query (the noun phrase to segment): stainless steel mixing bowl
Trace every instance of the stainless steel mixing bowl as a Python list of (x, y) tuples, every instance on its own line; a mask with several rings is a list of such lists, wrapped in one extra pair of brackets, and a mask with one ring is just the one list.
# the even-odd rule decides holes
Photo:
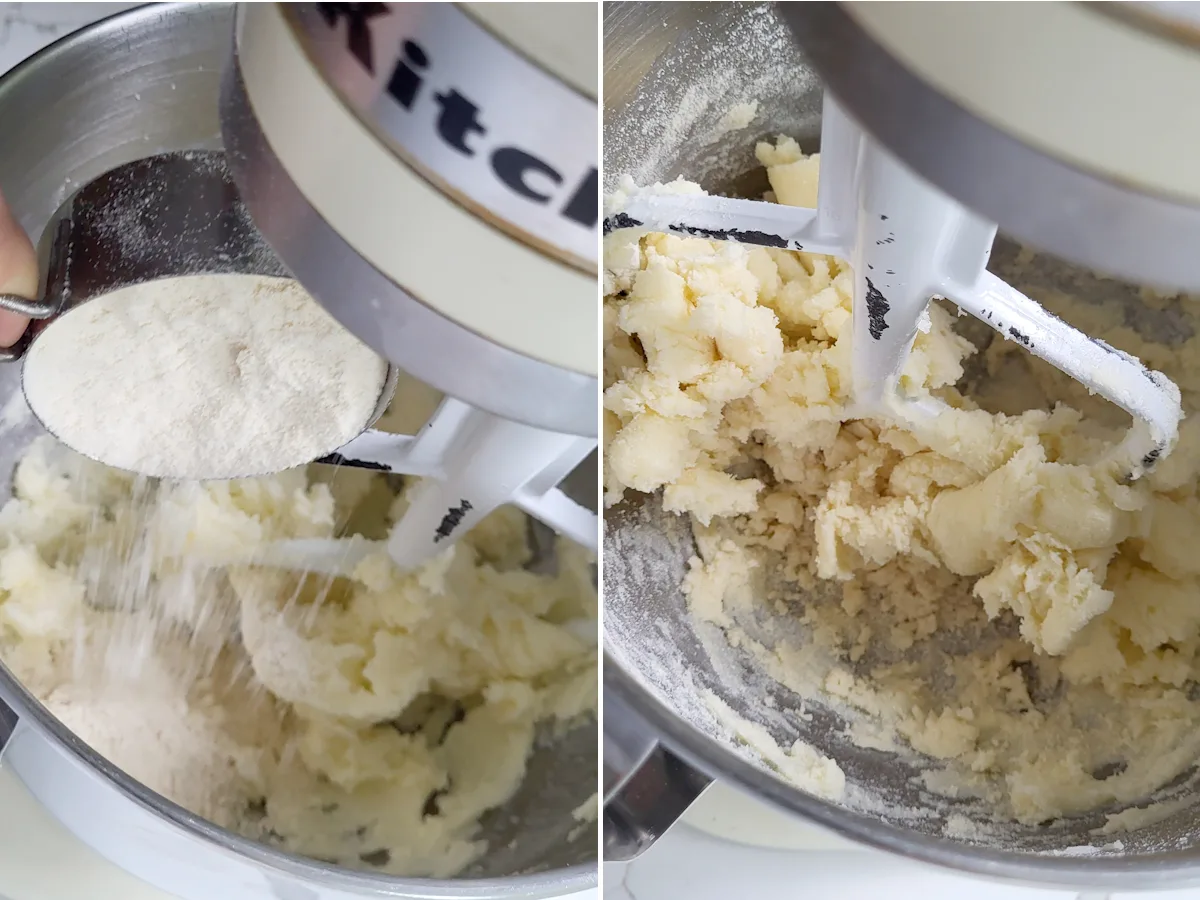
[[(1080, 888), (1143, 888), (1200, 882), (1200, 834), (1191, 808), (1120, 837), (1121, 847), (1088, 833), (1105, 820), (1099, 814), (1043, 827), (1016, 828), (1005, 846), (980, 845), (942, 835), (948, 816), (962, 808), (919, 789), (916, 766), (885, 752), (862, 749), (845, 737), (845, 723), (835, 712), (808, 704), (812, 717), (802, 716), (798, 698), (764, 673), (754, 658), (727, 647), (711, 627), (694, 623), (679, 587), (695, 546), (686, 520), (662, 512), (658, 498), (634, 494), (607, 513), (604, 546), (605, 736), (605, 858), (631, 858), (653, 842), (715, 777), (854, 840), (913, 858), (983, 875)], [(755, 195), (767, 186), (752, 153), (756, 141), (787, 133), (811, 151), (819, 140), (821, 86), (771, 4), (608, 3), (604, 15), (604, 168), (609, 190), (623, 172), (643, 183), (685, 176), (712, 191)], [(709, 689), (744, 717), (768, 725), (781, 747), (801, 739), (838, 761), (849, 784), (878, 798), (878, 812), (868, 814), (804, 793), (753, 762), (698, 698)], [(1082, 274), (1052, 260), (1016, 279), (1016, 248), (1001, 241), (993, 254), (992, 268), (1037, 296), (1032, 277), (1051, 289), (1068, 273), (1077, 285)], [(1084, 287), (1135, 310), (1141, 306), (1135, 289), (1095, 278)], [(720, 119), (734, 104), (758, 102), (754, 126), (722, 134)], [(921, 808), (924, 818), (901, 817), (901, 810)], [(1055, 853), (1084, 845), (1088, 855)], [(777, 715), (761, 714), (768, 703)]]
[[(4, 668), (0, 666), (0, 748), (2, 761), (69, 830), (108, 859), (161, 889), (187, 899), (281, 897), (539, 898), (569, 894), (596, 885), (596, 829), (568, 838), (579, 825), (571, 813), (595, 791), (596, 727), (582, 726), (561, 739), (538, 745), (522, 788), (506, 805), (486, 817), (482, 834), (491, 851), (458, 880), (392, 878), (368, 870), (354, 871), (292, 856), (242, 838), (199, 819), (134, 781), (74, 737)], [(220, 77), (230, 53), (233, 17), (230, 4), (167, 4), (137, 8), (66, 37), (0, 79), (0, 118), (6, 129), (0, 149), (0, 189), (27, 231), (38, 241), (54, 213), (74, 190), (111, 168), (153, 154), (194, 149), (221, 149), (217, 104)], [(30, 441), (43, 432), (30, 420), (5, 418), (6, 429), (0, 437), (0, 497), (8, 497), (13, 467)], [(20, 405), (20, 368), (0, 367), (0, 405)], [(576, 498), (595, 502), (593, 470), (589, 489)]]

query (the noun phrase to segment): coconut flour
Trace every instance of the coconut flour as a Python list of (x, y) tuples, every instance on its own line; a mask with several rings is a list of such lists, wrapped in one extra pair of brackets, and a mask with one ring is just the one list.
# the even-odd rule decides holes
[(268, 474), (303, 464), (332, 451), (362, 432), (376, 407), (386, 378), (386, 363), (333, 320), (298, 284), (289, 279), (235, 274), (214, 274), (163, 279), (118, 289), (71, 310), (43, 332), (32, 345), (24, 366), (24, 391), (32, 409), (47, 429), (84, 455), (116, 467), (158, 477), (209, 479)]

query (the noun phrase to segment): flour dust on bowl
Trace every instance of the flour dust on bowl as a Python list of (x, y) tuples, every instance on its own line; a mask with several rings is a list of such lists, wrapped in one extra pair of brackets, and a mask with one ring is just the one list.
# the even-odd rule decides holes
[[(918, 329), (898, 385), (910, 398), (946, 404), (930, 427), (853, 413), (854, 274), (846, 262), (817, 254), (661, 234), (628, 238), (613, 232), (605, 246), (605, 406), (610, 439), (605, 455), (605, 843), (614, 858), (636, 856), (715, 778), (870, 845), (958, 869), (1034, 883), (1110, 888), (1193, 883), (1200, 878), (1194, 826), (1200, 583), (1194, 570), (1200, 430), (1185, 418), (1177, 444), (1153, 471), (1131, 480), (1110, 455), (1129, 429), (1130, 416), (980, 323), (935, 303)], [(676, 195), (706, 191), (816, 208), (823, 87), (772, 4), (611, 4), (605, 13), (605, 168), (608, 192), (663, 183)], [(1092, 274), (1000, 238), (988, 268), (1074, 327), (1145, 362), (1178, 385), (1185, 415), (1195, 412), (1197, 304), (1187, 295), (1161, 293)]]
[[(413, 483), (387, 472), (323, 465), (231, 482), (158, 481), (109, 469), (69, 452), (45, 433), (24, 403), (17, 366), (1, 370), (4, 485), (2, 595), (0, 760), (69, 831), (103, 856), (162, 890), (184, 898), (288, 896), (550, 897), (595, 885), (596, 652), (578, 631), (578, 620), (595, 617), (594, 573), (587, 553), (508, 508), (500, 509), (431, 562), (399, 570), (382, 551), (365, 555), (351, 577), (313, 576), (254, 563), (255, 550), (275, 540), (385, 536), (412, 498)], [(59, 41), (0, 81), (0, 117), (18, 123), (0, 154), (0, 188), (22, 224), (48, 255), (55, 216), (76, 187), (138, 160), (222, 149), (217, 113), (220, 75), (229, 58), (235, 10), (226, 4), (144, 6)], [(397, 385), (397, 400), (376, 425), (380, 432), (403, 433), (443, 402), (439, 392), (411, 379)], [(561, 488), (586, 506), (595, 498), (567, 482)], [(39, 113), (48, 103), (64, 111), (51, 122)], [(133, 57), (137, 68), (115, 68), (112, 61)]]

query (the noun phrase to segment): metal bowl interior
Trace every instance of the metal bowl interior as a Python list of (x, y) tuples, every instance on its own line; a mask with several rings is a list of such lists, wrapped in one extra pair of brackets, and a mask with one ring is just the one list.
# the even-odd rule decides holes
[[(1095, 813), (1047, 826), (1013, 827), (1003, 847), (945, 835), (946, 820), (964, 806), (919, 788), (920, 768), (887, 752), (859, 747), (846, 736), (848, 721), (831, 709), (808, 703), (770, 677), (756, 658), (732, 647), (716, 627), (694, 621), (679, 586), (696, 547), (686, 520), (662, 511), (658, 496), (630, 494), (605, 515), (604, 584), (606, 664), (617, 670), (606, 683), (628, 696), (633, 709), (654, 725), (680, 755), (712, 774), (861, 841), (933, 862), (990, 875), (1056, 884), (1186, 882), (1200, 878), (1200, 834), (1191, 805), (1159, 822), (1121, 835), (1118, 843), (1089, 834), (1105, 817)], [(604, 24), (606, 189), (625, 173), (642, 184), (684, 177), (713, 192), (756, 197), (767, 185), (753, 154), (754, 143), (786, 133), (811, 152), (819, 143), (821, 85), (770, 4), (607, 3)], [(737, 713), (768, 728), (782, 748), (800, 739), (836, 760), (845, 772), (850, 793), (873, 797), (871, 807), (833, 804), (802, 792), (758, 767), (700, 697), (709, 690)], [(1137, 287), (1098, 278), (1050, 258), (1022, 262), (1016, 245), (1000, 239), (990, 268), (1031, 294), (1064, 289), (1136, 310), (1142, 307)], [(757, 116), (750, 127), (724, 132), (718, 122), (733, 105), (757, 101)], [(797, 628), (795, 621), (764, 608), (762, 618), (781, 628)], [(1084, 846), (1087, 859), (1072, 857)]]
[[(221, 150), (217, 113), (220, 76), (230, 54), (234, 6), (223, 4), (156, 4), (132, 10), (65, 37), (0, 80), (0, 119), (9, 124), (0, 154), (0, 189), (22, 225), (45, 252), (44, 230), (73, 191), (112, 168), (150, 155), (189, 150)], [(580, 824), (571, 813), (596, 791), (596, 724), (583, 724), (561, 738), (540, 742), (529, 761), (527, 777), (514, 798), (485, 817), (481, 834), (492, 849), (457, 880), (391, 878), (366, 870), (353, 872), (278, 852), (198, 820), (117, 770), (76, 739), (1, 665), (0, 697), (92, 769), (104, 775), (130, 799), (201, 840), (217, 844), (261, 864), (359, 893), (395, 896), (551, 896), (585, 889), (596, 884), (596, 826), (568, 839)], [(9, 496), (13, 468), (30, 442), (44, 432), (30, 416), (23, 416), (19, 366), (0, 367), (0, 405), (9, 411), (0, 440), (0, 498)], [(596, 506), (594, 464), (591, 491), (575, 491), (580, 501)]]

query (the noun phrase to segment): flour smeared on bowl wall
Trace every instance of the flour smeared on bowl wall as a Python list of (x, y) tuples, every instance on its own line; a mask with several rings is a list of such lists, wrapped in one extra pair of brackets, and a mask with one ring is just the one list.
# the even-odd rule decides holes
[[(639, 47), (620, 60), (606, 58), (604, 191), (614, 191), (617, 177), (627, 174), (640, 184), (683, 176), (711, 190), (728, 188), (728, 172), (750, 173), (747, 183), (733, 186), (746, 191), (759, 182), (754, 167), (753, 140), (783, 130), (807, 142), (816, 140), (819, 133), (821, 87), (770, 4), (682, 4), (679, 17), (699, 16), (701, 28), (679, 30), (669, 52), (654, 56), (644, 77), (626, 91), (619, 84), (625, 71), (642, 63)], [(730, 45), (739, 47), (738, 54), (721, 53), (705, 37), (711, 30), (721, 33)], [(671, 17), (674, 11), (661, 5), (644, 13), (654, 18), (651, 28), (661, 27), (659, 16)], [(784, 120), (764, 121), (759, 111), (765, 109), (783, 111)], [(634, 4), (627, 4), (616, 16), (641, 14)], [(606, 42), (605, 53), (612, 53), (619, 42)]]

